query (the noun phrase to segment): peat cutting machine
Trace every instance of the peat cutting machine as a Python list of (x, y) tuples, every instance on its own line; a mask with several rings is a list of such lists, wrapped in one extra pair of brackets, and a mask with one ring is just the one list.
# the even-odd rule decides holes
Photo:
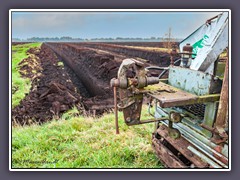
[[(228, 59), (228, 12), (223, 12), (209, 20), (179, 44), (179, 52), (173, 49), (171, 53), (171, 62), (169, 67), (156, 67), (158, 66), (145, 67), (143, 63), (134, 59), (124, 59), (119, 69), (117, 78), (112, 79), (110, 83), (114, 90), (114, 98), (117, 133), (119, 133), (118, 126), (118, 109), (123, 111), (124, 119), (125, 123), (130, 126), (148, 123), (155, 123), (155, 129), (152, 135), (152, 145), (154, 150), (161, 161), (169, 168), (229, 168), (229, 104), (228, 88), (229, 84)], [(148, 100), (148, 107), (149, 114), (154, 118), (146, 120), (141, 120), (141, 113), (143, 102), (146, 96)], [(227, 57), (224, 68), (220, 68), (219, 56), (223, 52), (227, 53)], [(147, 76), (147, 72), (153, 69), (163, 70), (158, 77), (153, 77)], [(180, 55), (181, 59), (173, 60), (176, 54)], [(168, 78), (163, 79), (162, 76), (168, 71)], [(119, 97), (117, 102), (117, 93)]]

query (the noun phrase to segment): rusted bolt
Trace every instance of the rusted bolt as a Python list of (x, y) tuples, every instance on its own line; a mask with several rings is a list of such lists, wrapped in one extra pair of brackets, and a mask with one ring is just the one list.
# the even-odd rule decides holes
[(171, 121), (176, 123), (180, 122), (182, 118), (180, 114), (175, 112), (171, 112), (170, 115)]
[(110, 82), (110, 86), (113, 87), (119, 87), (119, 80), (115, 78), (112, 78)]

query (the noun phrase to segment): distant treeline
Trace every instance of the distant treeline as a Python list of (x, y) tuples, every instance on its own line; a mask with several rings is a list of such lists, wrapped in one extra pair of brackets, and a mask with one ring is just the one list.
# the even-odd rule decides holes
[[(167, 38), (156, 37), (144, 38), (126, 38), (122, 37), (112, 38), (95, 38), (87, 39), (79, 38), (75, 38), (67, 36), (62, 36), (64, 37), (33, 37), (25, 39), (15, 38), (12, 39), (12, 42), (59, 42), (98, 42), (125, 42), (127, 41), (132, 42), (136, 41), (137, 42), (141, 41), (150, 42), (157, 42), (162, 41), (160, 42), (169, 41), (169, 39)], [(171, 41), (178, 42), (182, 40), (183, 39), (176, 38), (172, 38)]]

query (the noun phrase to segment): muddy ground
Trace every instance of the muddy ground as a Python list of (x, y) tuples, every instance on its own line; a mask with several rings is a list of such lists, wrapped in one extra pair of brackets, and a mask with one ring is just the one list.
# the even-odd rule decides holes
[(17, 107), (12, 110), (12, 120), (22, 124), (29, 124), (33, 122), (41, 123), (56, 118), (60, 117), (62, 113), (70, 109), (75, 106), (79, 109), (81, 114), (88, 115), (99, 115), (113, 108), (113, 92), (109, 84), (111, 78), (116, 77), (118, 69), (122, 61), (123, 60), (130, 57), (139, 58), (145, 62), (147, 66), (160, 64), (164, 66), (168, 66), (170, 59), (169, 54), (165, 53), (158, 53), (144, 50), (138, 51), (121, 47), (118, 48), (114, 45), (91, 43), (43, 43), (40, 49), (31, 49), (27, 52), (31, 55), (19, 64), (20, 68), (20, 72), (23, 77), (31, 78), (32, 82), (32, 87), (30, 91)]
[[(23, 60), (22, 62), (28, 62), (28, 64), (23, 66), (20, 65), (20, 72), (28, 72), (26, 73), (21, 73), (23, 77), (27, 77), (31, 78), (32, 82), (32, 86), (30, 91), (17, 107), (12, 110), (12, 119), (16, 122), (22, 124), (28, 124), (34, 122), (41, 123), (47, 121), (51, 119), (55, 116), (56, 118), (63, 112), (71, 108), (75, 105), (80, 109), (83, 109), (81, 102), (81, 94), (77, 90), (76, 86), (72, 83), (69, 75), (63, 66), (59, 66), (58, 63), (59, 62), (58, 57), (54, 54), (52, 50), (48, 48), (44, 43), (39, 50), (38, 48), (31, 49), (27, 52), (30, 54), (29, 58)], [(38, 67), (33, 70), (37, 71), (33, 73), (32, 64), (33, 60), (38, 62)]]

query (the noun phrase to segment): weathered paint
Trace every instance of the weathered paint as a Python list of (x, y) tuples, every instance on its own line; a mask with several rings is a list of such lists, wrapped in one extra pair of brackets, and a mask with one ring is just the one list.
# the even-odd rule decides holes
[(221, 89), (221, 80), (217, 79), (215, 81), (212, 75), (198, 71), (193, 70), (186, 68), (179, 67), (175, 66), (171, 66), (169, 70), (169, 75), (168, 84), (188, 92), (193, 93), (199, 96), (204, 95), (216, 93), (219, 93)]
[[(218, 102), (208, 102), (210, 103), (206, 103), (206, 106), (205, 111), (203, 124), (209, 127), (213, 127), (214, 122), (216, 117), (217, 107)], [(203, 129), (202, 131), (206, 136), (211, 137), (212, 135), (212, 133), (206, 129)]]
[(197, 54), (190, 67), (190, 69), (206, 72), (213, 74), (213, 65), (222, 51), (228, 46), (228, 12), (224, 12), (218, 16), (217, 19), (215, 19), (209, 23), (205, 23), (180, 43), (180, 52), (184, 51), (183, 50), (183, 46), (189, 43), (193, 46), (193, 52)]
[(187, 92), (172, 86), (161, 82), (158, 83), (158, 84), (146, 87), (144, 90), (149, 91), (147, 94), (155, 99), (157, 99), (159, 102), (161, 107), (165, 108), (170, 107), (174, 107), (178, 106), (189, 105), (198, 103), (211, 102), (218, 101), (220, 97), (220, 95), (218, 94), (212, 94), (200, 96)]

